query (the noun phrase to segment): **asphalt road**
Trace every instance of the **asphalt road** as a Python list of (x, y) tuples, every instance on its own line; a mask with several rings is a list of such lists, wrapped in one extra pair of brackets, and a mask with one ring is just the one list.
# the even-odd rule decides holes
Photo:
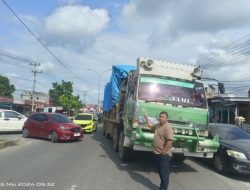
[[(134, 190), (155, 189), (160, 181), (154, 166), (154, 159), (152, 153), (137, 153), (133, 155), (133, 161), (126, 163), (119, 161), (117, 153), (113, 151), (111, 141), (102, 136), (101, 127), (98, 130), (95, 134), (87, 134), (81, 142), (61, 143), (54, 144), (49, 141), (41, 139), (24, 139), (20, 145), (7, 148), (0, 150), (0, 189), (3, 190), (27, 189), (31, 190), (35, 189), (54, 190), (126, 190)], [(240, 176), (236, 175), (225, 176), (218, 174), (206, 163), (202, 161), (194, 159), (187, 159), (182, 165), (178, 166), (172, 165), (171, 170), (169, 190), (243, 190), (250, 189), (250, 176)]]

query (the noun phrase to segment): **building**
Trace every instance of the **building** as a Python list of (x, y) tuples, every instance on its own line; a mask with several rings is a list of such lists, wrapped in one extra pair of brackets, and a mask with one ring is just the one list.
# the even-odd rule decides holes
[[(34, 103), (34, 109), (37, 111), (41, 111), (46, 107), (50, 105), (50, 98), (49, 94), (48, 94), (41, 92), (35, 92), (34, 97), (35, 98)], [(20, 95), (20, 101), (24, 102), (24, 105), (27, 105), (32, 106), (32, 92), (30, 91), (23, 91)]]
[(235, 117), (241, 116), (245, 118), (246, 119), (246, 123), (250, 124), (250, 98), (246, 97), (215, 97), (211, 98), (208, 98), (209, 112), (209, 118), (210, 122), (214, 122), (225, 123), (235, 124)]
[(0, 109), (12, 109), (13, 101), (13, 99), (11, 98), (0, 96)]
[[(30, 91), (23, 91), (20, 95), (20, 97), (13, 98), (1, 97), (0, 98), (0, 109), (12, 109), (19, 112), (27, 115), (31, 112), (32, 108), (32, 92)], [(35, 95), (34, 107), (36, 111), (43, 111), (44, 107), (46, 107), (50, 106), (50, 97), (48, 94), (40, 92), (36, 92)]]

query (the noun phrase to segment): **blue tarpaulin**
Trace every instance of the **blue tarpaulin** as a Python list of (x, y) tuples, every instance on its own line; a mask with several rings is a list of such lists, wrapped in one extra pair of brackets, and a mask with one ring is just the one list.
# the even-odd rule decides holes
[(103, 109), (105, 111), (109, 111), (111, 110), (113, 105), (114, 105), (118, 102), (119, 98), (120, 87), (122, 79), (128, 77), (128, 73), (133, 70), (137, 70), (135, 66), (125, 65), (115, 65), (113, 66), (112, 67), (112, 73), (111, 77), (110, 82), (106, 84), (104, 92)]
[(110, 82), (106, 84), (104, 91), (103, 107), (104, 112), (105, 111), (107, 111), (111, 110), (112, 106), (111, 101), (111, 84)]

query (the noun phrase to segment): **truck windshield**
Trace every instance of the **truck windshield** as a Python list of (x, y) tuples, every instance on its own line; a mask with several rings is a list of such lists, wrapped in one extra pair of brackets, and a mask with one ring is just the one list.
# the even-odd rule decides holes
[(181, 81), (173, 79), (152, 77), (141, 76), (140, 79), (139, 87), (138, 92), (138, 98), (139, 100), (143, 100), (146, 102), (156, 102), (169, 103), (175, 105), (180, 105), (188, 107), (192, 107), (207, 108), (207, 103), (204, 90), (203, 85), (202, 83)]

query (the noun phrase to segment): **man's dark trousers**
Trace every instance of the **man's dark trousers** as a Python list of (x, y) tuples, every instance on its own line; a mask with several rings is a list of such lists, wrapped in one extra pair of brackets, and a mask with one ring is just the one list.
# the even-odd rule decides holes
[(170, 166), (170, 156), (168, 155), (156, 154), (156, 164), (157, 170), (159, 174), (161, 180), (160, 189), (161, 190), (167, 190), (169, 182)]

